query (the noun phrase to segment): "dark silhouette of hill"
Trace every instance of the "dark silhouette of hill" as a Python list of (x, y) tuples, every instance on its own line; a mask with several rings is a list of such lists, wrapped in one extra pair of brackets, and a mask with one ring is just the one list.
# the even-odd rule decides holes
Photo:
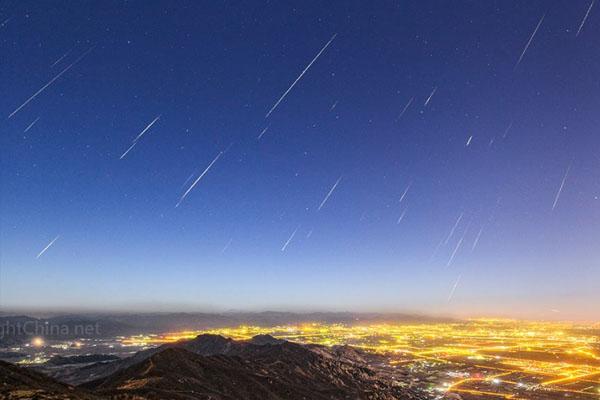
[(203, 335), (180, 346), (164, 347), (144, 360), (120, 370), (110, 376), (82, 385), (98, 394), (110, 396), (138, 396), (149, 399), (212, 399), (216, 400), (323, 399), (404, 399), (417, 397), (384, 381), (365, 365), (340, 360), (335, 352), (325, 355), (325, 349), (318, 353), (302, 345), (265, 337), (259, 339), (267, 344), (258, 345), (250, 342), (237, 342), (217, 336)]
[(2, 361), (0, 361), (0, 399), (37, 399), (41, 400), (54, 399), (83, 400), (92, 400), (100, 398), (81, 389), (58, 382), (42, 374), (35, 371)]
[(194, 339), (165, 345), (139, 352), (131, 357), (114, 361), (106, 361), (74, 368), (78, 372), (69, 379), (86, 382), (76, 388), (57, 381), (32, 370), (22, 368), (6, 363), (1, 364), (3, 398), (75, 399), (149, 400), (159, 399), (186, 400), (190, 399), (211, 400), (320, 400), (363, 399), (380, 400), (419, 399), (419, 396), (404, 387), (398, 386), (368, 367), (360, 351), (347, 346), (330, 348), (316, 345), (303, 345), (276, 339), (267, 335), (261, 335), (247, 341), (236, 341), (216, 335), (200, 335)]
[(236, 342), (218, 335), (201, 335), (194, 339), (161, 345), (161, 346), (140, 351), (130, 357), (113, 361), (105, 361), (96, 363), (73, 369), (44, 369), (43, 372), (59, 380), (67, 383), (76, 385), (103, 378), (123, 369), (143, 361), (155, 354), (169, 348), (179, 348), (187, 350), (194, 353), (206, 356), (218, 354), (228, 354), (233, 351), (232, 348), (241, 346), (240, 342)]
[[(365, 363), (364, 359), (359, 359), (356, 349), (352, 351), (345, 346), (332, 349), (316, 345), (301, 345), (277, 339), (268, 335), (259, 335), (247, 341), (236, 341), (218, 335), (204, 334), (193, 339), (174, 343), (165, 344), (158, 347), (141, 351), (130, 357), (113, 361), (105, 361), (72, 369), (42, 369), (43, 372), (63, 382), (76, 385), (101, 379), (133, 365), (141, 362), (162, 351), (172, 348), (183, 349), (195, 354), (205, 356), (219, 355), (236, 356), (244, 358), (254, 358), (267, 355), (271, 351), (281, 351), (286, 350), (291, 354), (301, 351), (304, 357), (318, 355), (325, 358), (334, 358), (347, 362)], [(341, 352), (343, 348), (347, 348), (345, 352)]]

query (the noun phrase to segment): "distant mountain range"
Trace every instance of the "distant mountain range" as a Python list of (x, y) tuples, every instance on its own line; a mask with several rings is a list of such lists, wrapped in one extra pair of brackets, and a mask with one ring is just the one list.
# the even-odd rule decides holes
[(169, 344), (139, 352), (129, 358), (84, 365), (66, 379), (79, 384), (77, 387), (61, 383), (38, 372), (2, 362), (0, 366), (0, 397), (10, 399), (115, 399), (231, 400), (371, 399), (376, 400), (419, 399), (420, 397), (405, 387), (379, 375), (367, 366), (361, 352), (346, 346), (330, 348), (314, 345), (302, 345), (281, 340), (265, 335), (258, 336), (248, 341), (237, 341), (214, 335), (201, 335), (192, 340)]
[[(0, 347), (23, 343), (35, 336), (42, 336), (48, 339), (68, 339), (100, 337), (106, 338), (121, 335), (130, 335), (142, 333), (157, 333), (182, 330), (198, 330), (246, 324), (269, 326), (307, 322), (340, 323), (350, 324), (360, 322), (415, 322), (450, 321), (450, 319), (435, 318), (413, 314), (389, 313), (391, 314), (373, 313), (326, 312), (310, 313), (268, 312), (247, 313), (241, 312), (229, 312), (225, 313), (156, 313), (134, 314), (78, 314), (41, 316), (14, 315), (0, 314)], [(13, 329), (21, 326), (20, 330)], [(27, 329), (21, 328), (27, 325)]]

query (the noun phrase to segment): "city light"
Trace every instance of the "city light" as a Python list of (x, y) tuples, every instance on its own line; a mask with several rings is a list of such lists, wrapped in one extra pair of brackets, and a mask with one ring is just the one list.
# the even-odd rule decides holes
[[(192, 339), (201, 334), (217, 334), (237, 340), (246, 340), (260, 334), (269, 334), (277, 338), (303, 343), (318, 344), (327, 346), (350, 345), (386, 358), (391, 375), (396, 372), (396, 367), (401, 366), (416, 374), (427, 375), (432, 381), (431, 391), (459, 394), (464, 398), (540, 398), (540, 393), (571, 397), (596, 398), (600, 381), (600, 340), (597, 334), (597, 326), (571, 323), (537, 322), (491, 319), (477, 319), (464, 322), (448, 323), (419, 323), (415, 324), (387, 323), (360, 325), (309, 323), (273, 327), (243, 326), (206, 330), (177, 332), (161, 335), (140, 335), (121, 339), (122, 346), (152, 346), (160, 344)], [(455, 380), (449, 383), (443, 382), (449, 378)]]
[(43, 338), (39, 337), (36, 337), (32, 339), (31, 344), (34, 347), (43, 347), (45, 344), (45, 342)]

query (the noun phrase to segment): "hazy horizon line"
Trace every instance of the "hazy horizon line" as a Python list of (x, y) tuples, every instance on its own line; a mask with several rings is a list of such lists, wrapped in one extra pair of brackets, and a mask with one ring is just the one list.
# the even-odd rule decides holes
[(270, 313), (293, 314), (300, 316), (314, 314), (346, 314), (358, 316), (364, 315), (397, 316), (416, 317), (426, 319), (443, 319), (458, 320), (481, 319), (494, 319), (523, 321), (586, 322), (599, 323), (600, 319), (580, 318), (572, 318), (556, 315), (551, 318), (547, 315), (536, 317), (532, 315), (526, 316), (509, 315), (504, 313), (493, 312), (487, 313), (440, 313), (410, 310), (378, 310), (322, 309), (282, 308), (240, 309), (233, 308), (225, 309), (220, 309), (208, 307), (190, 308), (163, 308), (159, 307), (147, 308), (138, 308), (134, 307), (126, 308), (103, 308), (105, 309), (78, 307), (40, 307), (36, 308), (26, 307), (0, 307), (0, 317), (19, 316), (26, 316), (39, 318), (57, 316), (80, 315), (84, 316), (97, 315), (104, 315), (108, 316), (137, 314), (138, 315), (201, 314), (216, 315), (239, 314), (266, 314)]

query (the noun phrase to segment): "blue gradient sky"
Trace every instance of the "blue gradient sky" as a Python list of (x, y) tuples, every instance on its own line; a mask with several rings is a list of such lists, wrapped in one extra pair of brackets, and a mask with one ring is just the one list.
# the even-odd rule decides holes
[[(0, 5), (0, 50), (1, 240), (0, 303), (3, 308), (136, 309), (253, 309), (418, 311), (435, 314), (498, 315), (544, 318), (600, 318), (600, 133), (600, 8), (593, 8), (578, 37), (576, 33), (590, 2), (572, 1), (387, 2), (249, 2), (58, 2), (8, 1)], [(335, 32), (337, 37), (267, 120), (264, 115)], [(92, 51), (10, 119), (14, 109), (92, 46)], [(177, 209), (175, 205), (190, 183), (218, 153), (231, 146)], [(162, 116), (123, 160), (118, 159), (139, 132), (158, 115)], [(518, 68), (514, 65), (544, 12), (544, 20)], [(463, 218), (448, 243), (435, 250), (462, 212)], [(339, 176), (342, 180), (320, 212), (316, 209)], [(569, 164), (570, 170), (555, 210), (553, 202)], [(35, 256), (58, 234), (60, 238), (39, 259)], [(297, 227), (299, 231), (284, 252), (281, 248)], [(427, 108), (423, 105), (434, 87), (438, 87)], [(413, 96), (415, 100), (400, 119), (399, 114)], [(411, 188), (401, 204), (398, 200), (409, 183)], [(483, 228), (478, 245), (472, 250), (476, 235)], [(458, 277), (462, 276), (450, 301), (449, 296)], [(267, 125), (269, 129), (259, 142), (256, 138)], [(40, 118), (26, 134), (27, 125)]]

